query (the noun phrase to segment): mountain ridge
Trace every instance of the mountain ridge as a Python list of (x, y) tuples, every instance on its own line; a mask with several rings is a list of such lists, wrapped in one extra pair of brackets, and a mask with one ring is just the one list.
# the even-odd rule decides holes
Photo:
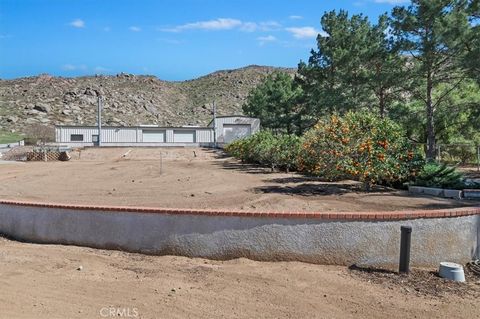
[(211, 102), (216, 101), (218, 115), (243, 114), (242, 107), (250, 91), (268, 75), (276, 71), (285, 72), (294, 75), (297, 69), (278, 67), (250, 65), (236, 69), (219, 70), (197, 78), (181, 81), (164, 81), (153, 75), (136, 75), (125, 73), (113, 75), (98, 75), (74, 77), (59, 77), (46, 74), (35, 76), (12, 79), (0, 79), (0, 130), (23, 132), (28, 126), (39, 124), (47, 126), (60, 125), (95, 125), (96, 119), (97, 91), (104, 98), (103, 124), (123, 126), (146, 124), (164, 126), (187, 125), (206, 125), (212, 118)]

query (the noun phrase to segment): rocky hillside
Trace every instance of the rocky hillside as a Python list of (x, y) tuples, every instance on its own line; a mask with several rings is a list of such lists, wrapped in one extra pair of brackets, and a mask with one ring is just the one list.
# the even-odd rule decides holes
[(243, 104), (250, 90), (254, 87), (269, 73), (278, 70), (294, 74), (294, 69), (278, 68), (258, 66), (249, 66), (241, 69), (219, 71), (193, 80), (178, 82), (163, 81), (153, 76), (139, 76), (121, 73), (115, 76), (93, 76), (72, 78), (54, 77), (46, 75), (10, 80), (0, 80), (0, 130), (9, 131), (23, 131), (31, 124), (60, 125), (70, 124), (79, 125), (95, 125), (96, 119), (97, 91), (104, 97), (103, 123), (107, 125), (124, 125), (157, 124), (163, 126), (188, 125), (206, 125), (211, 119), (211, 101), (216, 100), (218, 115), (241, 114)]

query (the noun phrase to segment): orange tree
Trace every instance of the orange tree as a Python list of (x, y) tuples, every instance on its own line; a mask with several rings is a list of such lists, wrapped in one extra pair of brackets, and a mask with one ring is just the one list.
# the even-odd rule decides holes
[(405, 181), (414, 176), (423, 165), (423, 161), (419, 155), (410, 148), (401, 127), (389, 119), (384, 118), (365, 112), (349, 112), (342, 117), (335, 114), (321, 120), (310, 130), (305, 134), (301, 152), (298, 160), (299, 170), (324, 177), (329, 180), (337, 180), (343, 178), (349, 178), (363, 182), (367, 192), (373, 184), (384, 183), (390, 184)]

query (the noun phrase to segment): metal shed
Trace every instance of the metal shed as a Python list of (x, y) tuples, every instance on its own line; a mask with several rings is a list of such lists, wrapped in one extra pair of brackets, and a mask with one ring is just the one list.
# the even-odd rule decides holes
[(57, 144), (73, 147), (99, 146), (180, 146), (221, 147), (226, 144), (237, 139), (251, 135), (258, 131), (260, 127), (260, 123), (259, 119), (242, 116), (220, 116), (210, 122), (207, 127), (188, 126), (176, 127), (162, 127), (149, 125), (128, 127), (124, 126), (102, 126), (100, 131), (101, 141), (99, 141), (99, 128), (96, 126), (70, 126), (60, 125), (55, 127), (55, 139)]
[(254, 118), (246, 116), (238, 115), (233, 116), (219, 116), (210, 122), (208, 126), (213, 128), (215, 126), (216, 143), (220, 146), (227, 144), (237, 139), (249, 136), (259, 131), (260, 129), (260, 121), (258, 118)]

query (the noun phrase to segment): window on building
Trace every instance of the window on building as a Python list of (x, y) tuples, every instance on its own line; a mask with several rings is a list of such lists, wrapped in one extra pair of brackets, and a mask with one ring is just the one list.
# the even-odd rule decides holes
[(83, 134), (71, 134), (71, 138), (69, 139), (73, 142), (76, 141), (83, 142), (84, 138), (83, 139)]

